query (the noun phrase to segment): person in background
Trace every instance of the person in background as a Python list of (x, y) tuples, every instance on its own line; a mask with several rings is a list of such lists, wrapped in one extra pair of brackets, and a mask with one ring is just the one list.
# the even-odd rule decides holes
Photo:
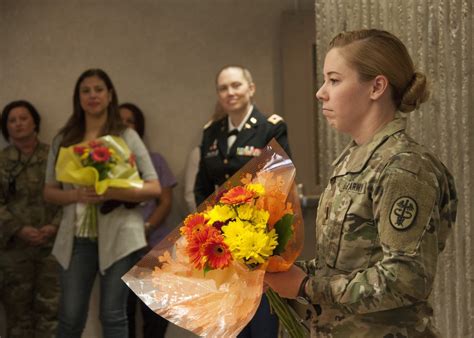
[[(98, 271), (100, 284), (100, 319), (104, 338), (128, 338), (128, 326), (126, 308), (129, 290), (121, 278), (136, 262), (139, 250), (146, 246), (144, 223), (139, 208), (128, 208), (120, 206), (106, 213), (98, 213), (98, 229), (96, 234), (92, 230), (85, 233), (79, 231), (85, 212), (85, 204), (99, 204), (111, 200), (130, 202), (140, 202), (160, 197), (161, 188), (147, 150), (137, 133), (133, 129), (125, 128), (119, 116), (117, 94), (109, 76), (102, 69), (89, 69), (82, 73), (76, 83), (73, 96), (73, 113), (53, 141), (48, 158), (44, 196), (50, 202), (63, 206), (63, 215), (54, 245), (53, 252), (61, 266), (60, 278), (61, 286), (61, 295), (59, 315), (58, 338), (77, 338), (81, 337), (87, 318), (90, 295)], [(93, 187), (80, 187), (56, 181), (55, 164), (60, 147), (67, 147), (81, 142), (93, 140), (105, 135), (113, 135), (122, 137), (136, 158), (136, 163), (144, 183), (142, 188), (110, 188), (102, 195), (98, 195)]]
[[(241, 66), (236, 65), (224, 66), (216, 75), (216, 88), (219, 104), (225, 113), (224, 117), (205, 125), (200, 150), (200, 162), (194, 190), (196, 199), (196, 205), (200, 204), (222, 184), (253, 158), (260, 155), (262, 149), (274, 138), (290, 156), (290, 152), (287, 135), (287, 126), (281, 117), (275, 114), (267, 118), (255, 107), (252, 101), (256, 88), (249, 70)], [(261, 303), (254, 317), (238, 336), (242, 337), (278, 337), (278, 317), (271, 312), (267, 297), (263, 295)]]
[[(184, 197), (188, 207), (188, 212), (195, 212), (197, 207), (196, 202), (196, 198), (194, 192), (194, 188), (196, 180), (196, 176), (198, 172), (200, 159), (200, 148), (201, 147), (197, 146), (192, 149), (187, 158), (184, 179)], [(216, 102), (213, 115), (212, 114), (211, 121), (216, 121), (227, 115), (219, 103), (220, 102)]]
[[(176, 179), (163, 156), (155, 152), (150, 152), (150, 156), (155, 169), (160, 179), (162, 191), (160, 197), (146, 203), (143, 212), (148, 243), (148, 249), (152, 248), (160, 242), (168, 233), (170, 229), (167, 226), (166, 219), (171, 211), (173, 195), (173, 189), (177, 184)], [(139, 301), (143, 320), (143, 338), (165, 337), (168, 321), (157, 314), (141, 301), (138, 298), (132, 291), (129, 291), (127, 310), (129, 330), (129, 337), (132, 338), (136, 337), (135, 330), (135, 316), (137, 301)], [(119, 106), (119, 111), (122, 121), (126, 126), (135, 130), (143, 140), (145, 132), (145, 118), (143, 113), (139, 107), (132, 103), (124, 103)]]
[(51, 253), (53, 243), (60, 220), (60, 210), (56, 206), (46, 203), (42, 196), (42, 191), (44, 186), (46, 165), (49, 146), (38, 139), (41, 118), (35, 107), (28, 101), (20, 100), (9, 103), (3, 110), (1, 117), (1, 128), (4, 139), (11, 143), (0, 154), (0, 298), (6, 308), (7, 320), (7, 334), (9, 338), (38, 337), (54, 337), (56, 330), (59, 293), (58, 263)]
[(432, 322), (433, 310), (428, 301), (433, 286), (439, 253), (444, 249), (447, 237), (455, 222), (457, 207), (457, 198), (453, 177), (437, 157), (406, 134), (406, 119), (399, 112), (410, 113), (429, 98), (425, 75), (417, 71), (405, 46), (398, 38), (386, 31), (370, 29), (340, 33), (330, 43), (324, 64), (324, 82), (315, 95), (322, 104), (322, 113), (333, 128), (352, 137), (350, 144), (334, 162), (335, 168), (326, 189), (320, 199), (316, 222), (316, 257), (309, 261), (299, 262), (286, 272), (265, 274), (265, 283), (284, 297), (312, 304), (316, 312), (312, 319), (311, 333), (313, 337), (349, 337), (354, 335), (368, 337), (438, 337)]

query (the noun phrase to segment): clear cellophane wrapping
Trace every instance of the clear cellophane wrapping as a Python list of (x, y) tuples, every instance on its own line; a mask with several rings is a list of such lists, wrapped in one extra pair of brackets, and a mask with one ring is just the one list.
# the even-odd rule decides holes
[[(211, 337), (235, 337), (252, 318), (260, 303), (265, 270), (274, 272), (287, 270), (300, 254), (304, 240), (304, 233), (302, 215), (295, 183), (295, 168), (291, 160), (276, 141), (272, 140), (261, 152), (260, 156), (252, 159), (199, 206), (198, 213), (215, 204), (216, 198), (221, 192), (237, 185), (241, 185), (242, 180), (251, 177), (252, 182), (261, 183), (267, 188), (278, 186), (279, 190), (286, 196), (285, 204), (290, 205), (294, 213), (293, 229), (294, 235), (287, 244), (283, 253), (279, 256), (272, 256), (266, 264), (258, 269), (252, 270), (245, 266), (233, 261), (230, 266), (222, 270), (213, 270), (206, 272), (194, 269), (185, 252), (186, 240), (180, 233), (181, 224), (147, 254), (129, 271), (122, 278), (138, 297), (155, 312), (171, 322), (200, 336)], [(278, 214), (278, 202), (268, 207)]]

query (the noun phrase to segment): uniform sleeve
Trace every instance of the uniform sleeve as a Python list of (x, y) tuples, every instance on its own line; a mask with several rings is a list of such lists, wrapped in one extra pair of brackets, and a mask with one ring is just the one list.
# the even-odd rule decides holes
[(124, 139), (127, 144), (132, 152), (136, 157), (137, 167), (140, 172), (141, 178), (145, 181), (154, 180), (158, 179), (158, 177), (150, 157), (150, 155), (147, 149), (138, 135), (133, 129), (127, 128), (123, 134)]
[(445, 210), (448, 205), (455, 209), (455, 188), (447, 189), (449, 179), (445, 173), (438, 173), (429, 162), (413, 154), (404, 154), (399, 156), (385, 168), (374, 188), (373, 195), (373, 208), (374, 218), (383, 252), (382, 259), (369, 268), (353, 272), (348, 275), (338, 275), (327, 277), (314, 276), (306, 286), (306, 291), (315, 303), (327, 303), (339, 305), (350, 313), (365, 313), (381, 311), (412, 304), (421, 301), (426, 301), (432, 289), (440, 247), (438, 240), (439, 234), (444, 233), (451, 227), (453, 222), (452, 211)]
[(2, 182), (2, 185), (0, 193), (0, 249), (5, 247), (11, 238), (23, 225), (13, 214), (9, 211), (7, 203), (7, 197), (6, 195), (8, 187), (3, 186), (5, 180), (0, 176), (0, 182)]
[(288, 141), (288, 139), (287, 124), (283, 121), (277, 123), (273, 128), (271, 137), (268, 141), (272, 140), (271, 139), (271, 138), (275, 138), (277, 142), (278, 142), (288, 155), (291, 159), (291, 153)]
[(195, 196), (196, 206), (198, 206), (210, 195), (214, 192), (214, 185), (212, 180), (209, 176), (205, 167), (205, 163), (203, 155), (204, 153), (204, 136), (203, 141), (200, 147), (200, 157), (198, 170), (194, 187), (194, 192)]

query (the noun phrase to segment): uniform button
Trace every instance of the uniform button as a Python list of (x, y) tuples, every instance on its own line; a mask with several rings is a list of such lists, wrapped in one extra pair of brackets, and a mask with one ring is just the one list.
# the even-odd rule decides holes
[(223, 162), (224, 164), (228, 164), (228, 160), (226, 159), (224, 159)]
[(225, 178), (228, 179), (230, 177), (229, 174), (225, 174)]

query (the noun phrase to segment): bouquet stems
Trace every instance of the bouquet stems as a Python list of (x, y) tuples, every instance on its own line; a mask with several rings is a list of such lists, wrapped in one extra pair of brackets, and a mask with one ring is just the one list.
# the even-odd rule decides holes
[(278, 317), (283, 326), (289, 334), (291, 338), (303, 338), (309, 336), (309, 331), (307, 327), (303, 324), (303, 320), (298, 317), (295, 313), (293, 309), (289, 306), (285, 299), (279, 296), (276, 292), (269, 288), (266, 292), (267, 297), (271, 306), (271, 307)]
[(98, 219), (97, 210), (97, 206), (94, 204), (87, 204), (84, 217), (79, 230), (78, 237), (98, 238), (97, 227), (97, 217)]

